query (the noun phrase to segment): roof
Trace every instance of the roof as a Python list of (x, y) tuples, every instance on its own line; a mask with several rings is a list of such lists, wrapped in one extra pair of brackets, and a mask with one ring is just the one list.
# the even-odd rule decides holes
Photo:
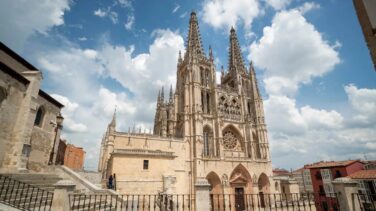
[(39, 90), (39, 95), (43, 97), (50, 102), (54, 104), (60, 108), (62, 108), (65, 106), (59, 102), (48, 94), (42, 90)]
[(284, 169), (283, 169), (275, 168), (277, 169), (273, 169), (273, 175), (277, 176), (278, 175), (290, 175), (290, 172), (288, 170)]
[(345, 161), (322, 161), (309, 165), (307, 165), (307, 168), (311, 169), (314, 168), (322, 168), (339, 167), (345, 167), (357, 162), (360, 162), (360, 160), (347, 160)]
[(349, 175), (348, 177), (350, 177), (352, 179), (376, 179), (376, 170), (362, 170), (355, 172)]
[(14, 78), (25, 85), (26, 85), (30, 83), (30, 81), (16, 71), (14, 70), (13, 69), (2, 62), (0, 60), (0, 69), (4, 72), (10, 76)]
[(28, 62), (12, 50), (5, 45), (5, 44), (0, 41), (0, 49), (2, 50), (17, 61), (19, 62), (28, 69), (31, 70), (38, 71), (38, 69), (34, 66)]
[(303, 167), (298, 169), (297, 169), (292, 172), (294, 173), (301, 172), (305, 170), (305, 168)]

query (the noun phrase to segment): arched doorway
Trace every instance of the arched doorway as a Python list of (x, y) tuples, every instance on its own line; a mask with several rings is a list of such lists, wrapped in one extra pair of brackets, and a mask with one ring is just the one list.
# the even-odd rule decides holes
[(233, 203), (235, 207), (234, 207), (236, 211), (244, 210), (246, 206), (246, 195), (244, 194), (248, 194), (252, 193), (252, 180), (251, 176), (246, 168), (241, 164), (239, 164), (233, 171), (231, 174), (229, 182), (234, 194), (234, 201)]
[(215, 209), (219, 208), (223, 207), (223, 190), (220, 178), (219, 177), (215, 172), (210, 172), (206, 177), (206, 178), (211, 186), (210, 189), (210, 194), (211, 204), (212, 210), (217, 210)]
[(261, 207), (265, 207), (269, 202), (266, 201), (267, 197), (265, 199), (264, 194), (270, 193), (270, 183), (268, 178), (265, 173), (263, 173), (259, 176), (258, 183), (259, 195), (260, 201), (260, 205)]

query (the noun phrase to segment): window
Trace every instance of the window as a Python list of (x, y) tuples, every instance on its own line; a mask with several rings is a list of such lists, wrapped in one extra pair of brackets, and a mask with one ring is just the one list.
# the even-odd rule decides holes
[(322, 177), (322, 179), (327, 181), (331, 181), (331, 173), (330, 169), (322, 169), (320, 170)]
[(315, 175), (316, 179), (318, 180), (322, 180), (322, 177), (320, 171), (317, 171)]
[(0, 87), (0, 106), (1, 104), (4, 100), (5, 100), (7, 96), (7, 93), (5, 89), (6, 88)]
[(43, 106), (39, 107), (35, 118), (34, 125), (41, 127), (42, 125), (43, 120), (45, 111), (44, 110)]
[(143, 168), (144, 170), (148, 170), (149, 166), (149, 160), (144, 160), (143, 163)]
[(336, 178), (341, 177), (342, 177), (341, 172), (338, 170), (336, 170)]
[(321, 185), (319, 185), (319, 194), (321, 195), (325, 195), (325, 191), (323, 186)]

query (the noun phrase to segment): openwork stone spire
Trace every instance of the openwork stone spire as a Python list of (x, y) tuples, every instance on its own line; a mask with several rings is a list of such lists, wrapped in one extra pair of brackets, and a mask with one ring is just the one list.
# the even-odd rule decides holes
[(189, 25), (189, 29), (187, 43), (185, 57), (185, 59), (194, 56), (192, 55), (197, 55), (200, 57), (205, 57), (202, 45), (199, 29), (198, 22), (196, 15), (196, 14), (193, 10), (190, 17)]
[(113, 117), (109, 125), (109, 127), (111, 127), (115, 129), (116, 127), (116, 114), (117, 106), (115, 106), (115, 111), (114, 109)]
[(241, 52), (238, 41), (236, 33), (234, 28), (232, 26), (230, 33), (230, 40), (229, 57), (228, 70), (229, 72), (246, 73), (246, 69), (244, 64)]
[(252, 90), (252, 94), (254, 99), (256, 99), (260, 98), (260, 94), (258, 86), (258, 82), (257, 80), (255, 71), (253, 65), (252, 61), (250, 62), (249, 73), (251, 82)]

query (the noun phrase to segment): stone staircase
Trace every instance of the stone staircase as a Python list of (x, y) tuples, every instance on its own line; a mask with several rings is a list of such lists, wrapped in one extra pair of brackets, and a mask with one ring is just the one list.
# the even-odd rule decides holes
[[(0, 203), (22, 210), (52, 210), (51, 206), (54, 193), (54, 185), (59, 181), (63, 179), (56, 174), (52, 173), (0, 173)], [(91, 194), (82, 194), (80, 190), (75, 190), (70, 197), (71, 210), (100, 210), (111, 211), (116, 210), (113, 205), (114, 201), (112, 201), (118, 197), (105, 194), (103, 194), (103, 197), (92, 197), (92, 200), (87, 200)]]
[(2, 173), (0, 176), (0, 203), (1, 203), (17, 208), (21, 210), (50, 210), (51, 205), (53, 196), (54, 184), (61, 179), (53, 174), (27, 173)]

